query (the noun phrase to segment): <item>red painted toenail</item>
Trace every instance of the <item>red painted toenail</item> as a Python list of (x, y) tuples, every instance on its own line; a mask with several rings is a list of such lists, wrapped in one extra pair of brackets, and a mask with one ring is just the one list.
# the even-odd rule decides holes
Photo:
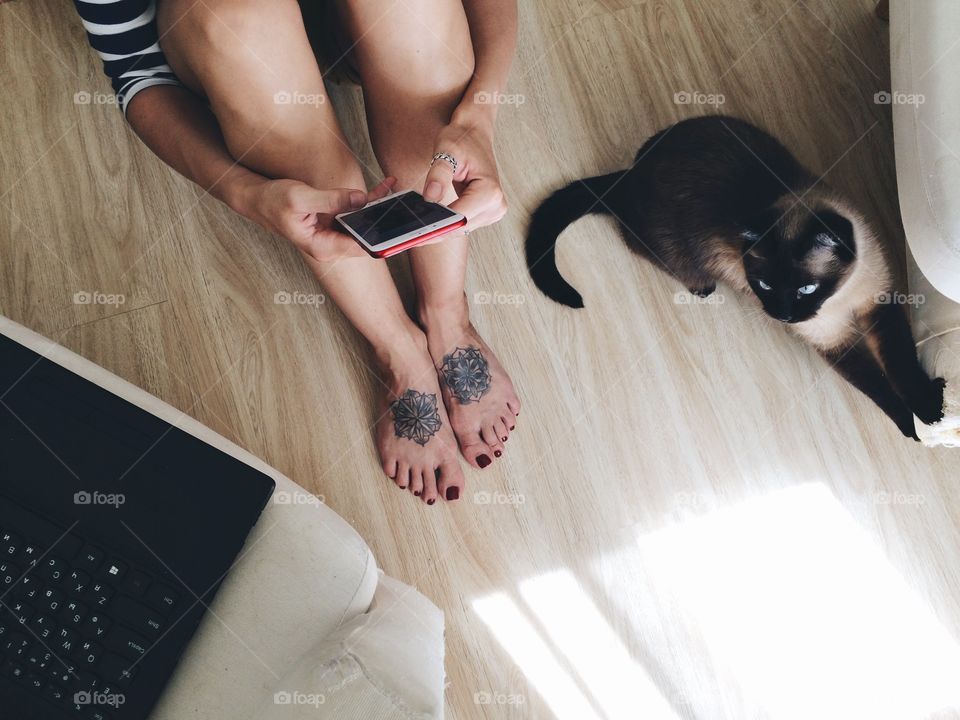
[(421, 491), (414, 491), (414, 495), (419, 497), (421, 495)]
[(503, 438), (502, 436), (502, 441), (505, 442), (509, 439), (507, 438), (509, 437), (505, 436)]
[(515, 425), (510, 427), (510, 431), (516, 430), (515, 429), (516, 425), (515, 427)]
[(428, 506), (429, 505), (433, 505), (435, 503), (435, 499), (431, 499), (427, 501)]
[(408, 487), (405, 485), (399, 485), (398, 487), (401, 489), (405, 489)]
[(478, 465), (482, 468), (487, 467), (491, 462), (490, 458), (487, 455), (483, 454), (478, 456), (477, 456), (476, 460)]
[(449, 501), (455, 500), (459, 498), (459, 487), (452, 486), (447, 489), (446, 494), (446, 499)]
[(502, 451), (498, 450), (495, 450), (494, 453), (495, 457), (499, 458), (500, 457), (502, 456)]

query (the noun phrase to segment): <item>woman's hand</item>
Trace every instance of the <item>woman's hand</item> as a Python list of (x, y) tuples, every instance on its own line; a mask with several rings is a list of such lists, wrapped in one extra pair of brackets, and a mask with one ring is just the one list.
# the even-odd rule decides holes
[(457, 200), (450, 204), (450, 208), (464, 215), (468, 220), (467, 229), (471, 231), (495, 223), (504, 217), (507, 211), (507, 204), (500, 183), (494, 148), (492, 123), (471, 123), (455, 118), (439, 132), (435, 145), (435, 153), (445, 153), (456, 159), (458, 167), (455, 173), (450, 163), (441, 159), (434, 162), (427, 175), (423, 195), (430, 202), (440, 202), (458, 196)]
[(395, 182), (395, 178), (387, 178), (369, 193), (359, 190), (345, 189), (319, 190), (299, 181), (289, 180), (269, 180), (258, 184), (248, 191), (239, 212), (271, 232), (281, 236), (293, 243), (301, 252), (319, 262), (327, 262), (348, 257), (367, 257), (366, 252), (347, 234), (339, 230), (335, 220), (337, 214), (359, 209), (369, 202), (387, 196)]

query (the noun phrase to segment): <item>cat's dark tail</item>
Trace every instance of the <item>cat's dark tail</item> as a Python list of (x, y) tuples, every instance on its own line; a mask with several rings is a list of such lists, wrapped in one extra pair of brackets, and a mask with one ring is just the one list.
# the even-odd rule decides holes
[(592, 213), (610, 213), (605, 203), (610, 199), (601, 200), (612, 187), (623, 175), (622, 171), (611, 174), (579, 180), (554, 193), (541, 204), (533, 214), (526, 242), (526, 257), (528, 269), (535, 284), (546, 295), (557, 302), (573, 308), (584, 307), (581, 295), (562, 277), (556, 265), (555, 256), (555, 244), (562, 231), (575, 220)]

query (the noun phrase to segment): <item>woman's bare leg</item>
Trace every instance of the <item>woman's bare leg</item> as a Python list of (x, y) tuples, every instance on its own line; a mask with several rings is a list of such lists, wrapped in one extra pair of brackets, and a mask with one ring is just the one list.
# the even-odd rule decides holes
[[(249, 168), (271, 177), (299, 180), (318, 188), (364, 187), (361, 170), (341, 131), (328, 100), (319, 69), (308, 42), (296, 0), (160, 0), (158, 20), (165, 55), (178, 77), (208, 98), (232, 155)], [(363, 257), (324, 262), (303, 256), (329, 296), (372, 346), (385, 371), (384, 383), (390, 388), (376, 434), (384, 470), (402, 488), (409, 488), (431, 505), (437, 497), (437, 476), (443, 487), (463, 488), (463, 476), (456, 458), (456, 444), (446, 415), (424, 334), (407, 316), (385, 262)], [(437, 412), (430, 412), (429, 397), (433, 397)]]
[[(473, 74), (474, 60), (469, 27), (461, 0), (407, 0), (394, 4), (371, 0), (339, 0), (347, 28), (356, 42), (354, 51), (363, 84), (372, 144), (384, 172), (399, 178), (398, 187), (421, 191), (439, 131), (448, 124)], [(488, 346), (470, 324), (468, 304), (464, 292), (468, 254), (468, 238), (463, 234), (408, 252), (418, 297), (418, 319), (426, 332), (431, 356), (443, 375), (466, 374), (477, 380), (464, 392), (442, 381), (444, 400), (463, 455), (472, 465), (482, 468), (502, 454), (520, 406), (510, 379)], [(448, 196), (442, 200), (448, 204), (457, 198)]]

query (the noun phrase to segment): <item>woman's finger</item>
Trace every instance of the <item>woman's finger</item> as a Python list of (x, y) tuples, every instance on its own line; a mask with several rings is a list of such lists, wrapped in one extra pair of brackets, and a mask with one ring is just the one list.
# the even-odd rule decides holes
[(397, 181), (395, 177), (391, 176), (387, 177), (368, 193), (367, 201), (370, 202), (381, 199), (391, 193)]
[(367, 193), (360, 190), (347, 189), (317, 190), (310, 188), (296, 201), (298, 212), (313, 213), (324, 215), (334, 215), (363, 207), (367, 201)]
[(454, 169), (450, 162), (442, 159), (436, 159), (432, 164), (427, 174), (424, 186), (423, 197), (430, 202), (441, 202), (445, 196), (450, 197), (455, 195), (453, 184), (455, 175)]
[(458, 200), (450, 205), (451, 209), (467, 217), (469, 230), (473, 230), (493, 223), (502, 218), (506, 210), (506, 205), (502, 191), (497, 183), (491, 180), (480, 178), (468, 183)]

